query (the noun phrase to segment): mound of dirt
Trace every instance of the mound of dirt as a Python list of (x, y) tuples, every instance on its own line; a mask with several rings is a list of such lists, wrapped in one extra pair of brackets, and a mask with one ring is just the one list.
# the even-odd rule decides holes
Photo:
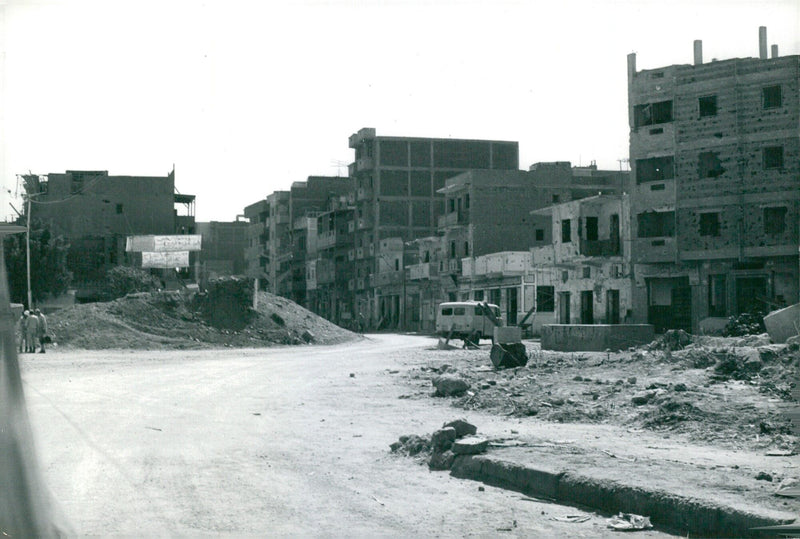
[[(334, 344), (358, 338), (356, 334), (339, 327), (285, 298), (261, 291), (256, 311), (249, 307), (238, 308), (237, 324), (230, 324), (233, 309), (227, 302), (217, 300), (217, 304), (195, 294), (168, 291), (132, 294), (110, 302), (77, 305), (56, 312), (48, 317), (49, 330), (58, 346), (81, 349), (181, 349), (227, 347), (260, 347), (288, 344)], [(226, 313), (215, 317), (214, 313)]]

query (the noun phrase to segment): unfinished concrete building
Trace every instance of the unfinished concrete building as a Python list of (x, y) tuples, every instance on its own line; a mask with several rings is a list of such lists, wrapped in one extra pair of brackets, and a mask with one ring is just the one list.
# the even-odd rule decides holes
[(231, 222), (221, 222), (217, 221), (205, 222), (200, 222), (196, 224), (197, 233), (202, 236), (202, 248), (199, 254), (199, 267), (198, 282), (202, 286), (210, 279), (224, 276), (239, 275), (244, 275), (246, 271), (245, 255), (248, 244), (249, 223), (243, 220), (239, 220)]
[(635, 268), (634, 307), (635, 321), (653, 323), (657, 329), (680, 328), (694, 332), (719, 328), (729, 316), (749, 312), (763, 312), (798, 301), (798, 202), (800, 190), (800, 55), (780, 57), (774, 45), (771, 59), (767, 54), (766, 28), (759, 28), (759, 57), (703, 62), (701, 41), (694, 42), (694, 63), (637, 71), (635, 54), (628, 55), (628, 81), (630, 137), (632, 238)]
[[(349, 174), (354, 180), (356, 221), (355, 234), (355, 274), (356, 284), (354, 312), (366, 313), (368, 326), (373, 326), (379, 321), (381, 305), (394, 302), (399, 304), (398, 326), (406, 327), (406, 314), (405, 301), (399, 301), (403, 277), (399, 274), (385, 286), (371, 287), (370, 275), (377, 274), (381, 240), (395, 237), (404, 242), (436, 234), (437, 218), (444, 213), (444, 197), (436, 191), (445, 186), (445, 180), (467, 170), (484, 169), (517, 170), (519, 166), (518, 142), (500, 141), (378, 136), (374, 128), (363, 128), (349, 138), (349, 146), (355, 150), (355, 161), (349, 166)], [(392, 295), (393, 299), (380, 299)]]

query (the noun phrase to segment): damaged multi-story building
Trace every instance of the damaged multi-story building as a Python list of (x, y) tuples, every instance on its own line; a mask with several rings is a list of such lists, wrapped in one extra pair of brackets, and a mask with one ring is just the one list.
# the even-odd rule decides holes
[(628, 56), (628, 78), (631, 178), (631, 224), (635, 283), (633, 294), (635, 321), (653, 323), (657, 330), (680, 328), (694, 332), (719, 328), (729, 316), (769, 310), (798, 301), (798, 218), (800, 185), (800, 55), (780, 57), (774, 44), (769, 58), (765, 27), (759, 28), (758, 57), (703, 61), (702, 42), (694, 41), (694, 63), (637, 70), (635, 53)]
[(470, 171), (447, 180), (446, 186), (438, 191), (445, 196), (445, 214), (438, 219), (444, 260), (439, 273), (443, 300), (486, 300), (499, 306), (507, 324), (516, 324), (535, 303), (535, 283), (529, 249), (534, 246), (549, 245), (554, 241), (550, 215), (531, 211), (604, 193), (618, 194), (628, 179), (628, 171), (599, 170), (595, 164), (585, 167), (572, 167), (570, 162), (549, 162), (533, 164), (528, 171)]

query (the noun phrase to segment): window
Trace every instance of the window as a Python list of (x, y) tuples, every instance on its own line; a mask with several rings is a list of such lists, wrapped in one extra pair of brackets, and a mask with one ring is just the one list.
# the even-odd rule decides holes
[(718, 212), (709, 212), (707, 213), (701, 213), (699, 221), (699, 232), (701, 236), (720, 236), (720, 220)]
[(765, 87), (762, 90), (762, 99), (763, 109), (767, 109), (778, 108), (782, 106), (782, 94), (780, 85), (773, 86)]
[(469, 246), (469, 242), (465, 240), (464, 245), (464, 256), (469, 256), (470, 252)]
[(536, 289), (536, 300), (537, 312), (554, 312), (554, 299), (555, 295), (553, 286), (538, 286)]
[(702, 119), (703, 117), (716, 116), (717, 114), (717, 98), (716, 94), (711, 96), (705, 96), (699, 98), (699, 115)]
[(710, 152), (701, 152), (698, 156), (698, 174), (699, 178), (715, 178), (722, 175), (725, 171), (722, 165), (717, 153), (709, 151)]
[(670, 122), (673, 120), (672, 113), (672, 100), (658, 102), (634, 106), (634, 125), (636, 128), (644, 126), (652, 125)]
[(552, 197), (552, 203), (554, 203), (555, 204), (560, 202), (560, 196), (557, 194), (553, 194)]
[(442, 315), (445, 316), (451, 316), (453, 313), (453, 309), (451, 308), (443, 308), (441, 312)]
[(544, 241), (544, 230), (542, 229), (536, 229), (535, 232), (535, 240), (538, 241)]
[(456, 245), (455, 241), (451, 241), (450, 244), (450, 258), (455, 258), (456, 256)]
[(673, 156), (665, 156), (663, 157), (656, 157), (644, 159), (636, 159), (635, 164), (636, 182), (639, 183), (668, 180), (674, 178), (674, 160)]
[(465, 209), (469, 209), (470, 205), (470, 197), (469, 193), (466, 193), (464, 197), (464, 207)]
[(771, 147), (764, 147), (762, 152), (763, 158), (763, 169), (778, 169), (783, 168), (783, 146), (773, 146)]
[(778, 234), (783, 233), (786, 229), (786, 220), (787, 208), (783, 206), (779, 207), (773, 207), (763, 208), (764, 233), (768, 234)]
[(448, 206), (448, 211), (449, 213), (453, 213), (455, 210), (455, 199), (451, 198), (447, 200)]
[(395, 271), (399, 271), (399, 259), (395, 259), (394, 264), (395, 267)]
[(726, 294), (726, 275), (721, 274), (719, 275), (709, 275), (708, 298), (708, 315), (714, 317), (723, 317), (727, 315)]
[(586, 218), (586, 240), (591, 241), (598, 241), (598, 217), (590, 216)]
[(474, 294), (474, 300), (477, 301), (483, 301), (484, 297), (484, 291), (482, 290), (475, 290), (473, 294)]
[(116, 214), (122, 214), (123, 212), (123, 204), (119, 203), (117, 204), (116, 205)]
[(571, 242), (571, 219), (563, 219), (562, 222), (562, 242), (567, 243)]
[(587, 279), (591, 278), (591, 268), (588, 266), (584, 266), (582, 269), (582, 274), (583, 278)]
[(675, 230), (675, 218), (674, 211), (666, 211), (662, 212), (645, 212), (637, 215), (638, 229), (638, 237), (642, 238), (655, 237), (669, 237), (674, 236)]

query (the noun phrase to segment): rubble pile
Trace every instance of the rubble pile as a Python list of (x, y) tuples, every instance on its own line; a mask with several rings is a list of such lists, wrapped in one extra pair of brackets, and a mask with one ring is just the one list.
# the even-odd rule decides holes
[(478, 427), (463, 419), (458, 419), (446, 423), (439, 429), (432, 434), (423, 436), (413, 435), (405, 435), (400, 437), (398, 441), (391, 444), (390, 449), (394, 453), (418, 458), (422, 462), (426, 462), (431, 470), (446, 470), (450, 469), (457, 455), (478, 454), (486, 451), (490, 440), (476, 436)]
[[(449, 399), (453, 406), (466, 410), (480, 410), (520, 418), (530, 417), (553, 422), (607, 423), (625, 426), (631, 430), (644, 429), (687, 434), (690, 439), (736, 448), (784, 450), (795, 447), (798, 441), (784, 412), (793, 402), (792, 392), (800, 379), (800, 339), (791, 339), (785, 344), (770, 344), (767, 334), (728, 338), (696, 336), (673, 330), (648, 345), (618, 353), (602, 352), (557, 352), (540, 350), (537, 343), (526, 343), (530, 361), (525, 367), (493, 369), (486, 344), (477, 350), (442, 350), (435, 353), (441, 360), (410, 371), (408, 375), (420, 388), (411, 398), (439, 397)], [(431, 383), (437, 390), (433, 393), (429, 390)]]
[(333, 344), (357, 338), (357, 335), (335, 325), (287, 299), (264, 292), (259, 293), (258, 308), (232, 306), (227, 294), (213, 296), (177, 291), (162, 291), (131, 294), (111, 302), (82, 304), (59, 310), (48, 317), (49, 329), (57, 346), (81, 349), (189, 349), (219, 347), (258, 347), (286, 344)]

